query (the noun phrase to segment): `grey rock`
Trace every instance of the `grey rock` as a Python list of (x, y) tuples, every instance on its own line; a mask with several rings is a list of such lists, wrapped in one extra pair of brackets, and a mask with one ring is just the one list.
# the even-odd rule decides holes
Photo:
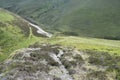
[(77, 49), (66, 48), (56, 45), (37, 45), (38, 48), (35, 47), (35, 49), (33, 46), (16, 52), (15, 54), (10, 56), (8, 60), (7, 60), (1, 65), (0, 66), (4, 66), (3, 67), (0, 71), (0, 80), (115, 80), (115, 76), (110, 73), (107, 72), (107, 66), (102, 66), (96, 65), (89, 63), (89, 60), (90, 54), (76, 50)]

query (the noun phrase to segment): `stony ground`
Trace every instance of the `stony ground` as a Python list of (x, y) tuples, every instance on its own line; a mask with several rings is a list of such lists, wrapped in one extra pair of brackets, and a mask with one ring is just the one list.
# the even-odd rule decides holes
[[(77, 50), (72, 48), (67, 48), (57, 45), (49, 45), (43, 44), (39, 45), (35, 44), (33, 45), (32, 45), (28, 48), (18, 51), (15, 52), (15, 54), (13, 54), (3, 63), (1, 63), (0, 68), (0, 80), (118, 80), (116, 79), (116, 75), (113, 71), (111, 72), (107, 69), (109, 69), (111, 65), (108, 64), (107, 61), (112, 59), (110, 55), (106, 53), (100, 54), (96, 52), (95, 53), (93, 52), (85, 51), (87, 52)], [(110, 61), (109, 62), (110, 64)]]

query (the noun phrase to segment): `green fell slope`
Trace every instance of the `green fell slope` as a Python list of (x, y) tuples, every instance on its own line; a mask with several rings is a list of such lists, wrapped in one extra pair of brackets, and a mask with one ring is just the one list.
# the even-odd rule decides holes
[(120, 55), (120, 41), (110, 40), (101, 39), (91, 38), (78, 37), (70, 36), (66, 36), (56, 35), (51, 38), (45, 38), (34, 36), (31, 32), (30, 30), (29, 32), (29, 26), (28, 28), (27, 23), (23, 22), (20, 17), (18, 17), (11, 13), (2, 9), (0, 9), (0, 24), (1, 22), (0, 27), (0, 48), (1, 46), (0, 53), (0, 61), (3, 60), (4, 60), (14, 51), (18, 49), (24, 48), (29, 46), (29, 45), (34, 43), (36, 42), (50, 44), (57, 44), (69, 47), (75, 47), (81, 50), (94, 50), (107, 52), (112, 54), (113, 55), (115, 54)]
[(93, 37), (111, 39), (120, 39), (120, 35), (119, 37), (120, 31), (120, 9), (119, 11), (120, 4), (119, 6), (120, 2), (119, 0), (79, 0), (35, 0), (37, 1), (31, 0), (19, 0), (21, 1), (15, 0), (0, 0), (0, 6), (16, 13), (19, 14), (32, 22), (33, 22), (39, 25), (44, 24), (42, 25), (46, 25), (42, 27), (50, 32), (59, 32), (63, 34), (69, 35), (82, 36)]
[(8, 56), (9, 56), (10, 53), (17, 49), (27, 46), (27, 43), (25, 42), (28, 42), (30, 32), (29, 27), (28, 25), (27, 27), (27, 23), (26, 23), (19, 17), (5, 10), (1, 9), (0, 10), (0, 61), (3, 60)]

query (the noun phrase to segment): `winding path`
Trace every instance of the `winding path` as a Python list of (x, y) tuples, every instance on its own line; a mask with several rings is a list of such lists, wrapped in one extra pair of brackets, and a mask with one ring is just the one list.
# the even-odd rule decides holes
[(37, 33), (45, 36), (50, 38), (51, 36), (52, 38), (52, 34), (49, 33), (45, 31), (38, 26), (34, 24), (27, 21), (29, 25), (37, 29)]

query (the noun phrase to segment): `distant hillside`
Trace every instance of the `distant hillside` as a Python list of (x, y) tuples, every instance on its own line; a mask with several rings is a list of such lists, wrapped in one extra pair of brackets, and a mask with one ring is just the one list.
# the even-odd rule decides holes
[(22, 16), (35, 23), (40, 25), (43, 24), (44, 24), (43, 28), (49, 31), (50, 32), (59, 32), (63, 33), (67, 35), (71, 35), (95, 37), (111, 39), (120, 39), (120, 35), (119, 37), (120, 31), (120, 11), (119, 9), (120, 5), (120, 0), (80, 0), (34, 0), (0, 0), (0, 6), (16, 13), (21, 15)]

